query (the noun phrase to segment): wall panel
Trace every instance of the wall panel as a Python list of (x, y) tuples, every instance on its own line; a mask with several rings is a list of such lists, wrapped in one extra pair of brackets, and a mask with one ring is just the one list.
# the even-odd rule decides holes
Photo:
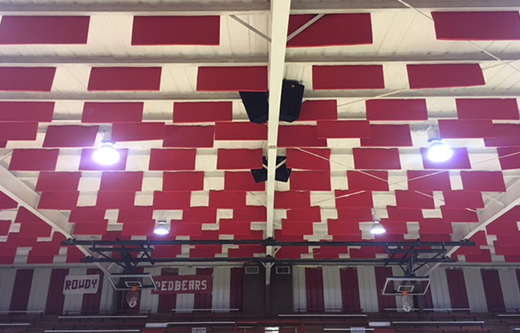
[(336, 266), (323, 266), (323, 287), (324, 303), (325, 309), (334, 310), (341, 309), (343, 308), (342, 299), (341, 287), (341, 281), (340, 268)]
[(306, 285), (305, 272), (305, 268), (298, 266), (293, 268), (293, 291), (294, 309), (295, 313), (307, 308), (306, 294), (306, 290), (305, 285)]
[(466, 268), (463, 270), (464, 274), (464, 278), (467, 290), (468, 299), (469, 305), (471, 312), (488, 312), (487, 306), (481, 274), (479, 269)]
[(13, 286), (12, 293), (11, 301), (9, 311), (26, 311), (28, 306), (31, 288), (30, 287), (32, 283), (34, 271), (33, 269), (19, 269), (16, 273), (15, 282)]
[(8, 311), (10, 306), (12, 294), (12, 289), (13, 291), (17, 270), (9, 268), (10, 269), (0, 269), (0, 295), (3, 295), (0, 298), (0, 311)]
[(363, 267), (357, 267), (358, 278), (359, 284), (360, 302), (363, 312), (379, 312), (378, 296), (379, 290), (377, 289), (376, 282), (374, 267)]
[(219, 268), (213, 268), (213, 284), (212, 303), (211, 305), (212, 309), (230, 309), (230, 297), (231, 293), (230, 289), (231, 273), (231, 269), (227, 267), (223, 267)]
[(503, 296), (506, 309), (513, 309), (520, 308), (520, 289), (517, 280), (515, 270), (511, 269), (502, 269), (498, 270)]
[(432, 272), (430, 275), (432, 281), (430, 286), (433, 304), (433, 307), (439, 309), (448, 309), (452, 308), (452, 307), (446, 274), (446, 270), (441, 267)]
[[(63, 310), (64, 313), (70, 313), (74, 314), (80, 313), (83, 301), (83, 294), (67, 294), (69, 295), (64, 295)], [(76, 276), (77, 275), (86, 275), (86, 268), (70, 268), (68, 275)]]
[(34, 270), (33, 280), (30, 289), (31, 291), (28, 304), (28, 310), (33, 311), (44, 311), (46, 306), (47, 296), (51, 276), (52, 268), (39, 268)]

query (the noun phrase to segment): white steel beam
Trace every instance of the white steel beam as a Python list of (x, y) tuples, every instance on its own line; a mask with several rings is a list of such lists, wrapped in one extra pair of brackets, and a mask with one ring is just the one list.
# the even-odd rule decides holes
[[(496, 198), (487, 203), (484, 209), (476, 210), (480, 221), (475, 227), (470, 230), (466, 230), (462, 227), (459, 231), (455, 230), (455, 237), (458, 239), (469, 239), (477, 233), (484, 230), (490, 224), (514, 207), (520, 204), (520, 179), (514, 179), (507, 187), (506, 191)], [(456, 245), (447, 252), (447, 256), (452, 256), (460, 247)], [(424, 275), (428, 275), (440, 265), (439, 262), (428, 269)]]
[[(240, 101), (239, 93), (231, 92), (216, 93), (208, 92), (180, 92), (176, 93), (164, 92), (68, 92), (0, 92), (0, 101), (120, 101), (167, 101), (171, 102), (180, 101), (212, 101), (225, 100), (229, 101), (233, 100)], [(439, 97), (458, 98), (515, 98), (520, 97), (520, 88), (511, 89), (471, 88), (450, 88), (448, 89), (411, 89), (393, 90), (386, 89), (378, 90), (356, 90), (334, 91), (305, 91), (305, 99), (331, 99), (350, 98), (363, 100), (382, 97), (383, 94), (385, 98), (435, 98)]]
[[(58, 232), (62, 234), (67, 238), (71, 238), (71, 224), (68, 223), (68, 219), (66, 216), (55, 210), (40, 210), (37, 208), (40, 197), (37, 193), (2, 166), (0, 166), (0, 190), (12, 199), (16, 201), (19, 205), (25, 208), (53, 228), (55, 232)], [(84, 246), (77, 246), (80, 251), (86, 255), (92, 255)], [(106, 268), (97, 262), (96, 266), (106, 273), (110, 274)]]
[[(72, 1), (46, 2), (28, 2), (20, 3), (16, 1), (8, 1), (2, 0), (0, 4), (0, 13), (12, 15), (61, 15), (105, 13), (121, 13), (141, 15), (208, 15), (231, 14), (269, 14), (269, 2), (264, 0), (233, 1), (214, 1), (207, 3), (200, 1), (166, 2), (153, 3), (128, 1), (124, 2), (107, 1), (101, 2), (76, 2)], [(302, 1), (294, 0), (290, 13), (299, 14), (338, 13), (359, 12), (376, 12), (384, 10), (400, 10), (408, 9), (396, 0), (352, 0), (330, 1)], [(409, 4), (416, 8), (426, 10), (439, 10), (443, 9), (458, 10), (519, 10), (520, 7), (517, 0), (422, 0), (407, 0)]]
[[(154, 66), (158, 65), (179, 66), (256, 66), (267, 65), (269, 60), (267, 55), (239, 56), (173, 56), (169, 57), (157, 56), (90, 56), (86, 55), (68, 56), (28, 55), (21, 56), (5, 55), (0, 55), (0, 62), (4, 65), (17, 65), (34, 66), (51, 65), (55, 66), (72, 64), (77, 65), (108, 65), (115, 64), (121, 66)], [(406, 64), (443, 63), (494, 63), (501, 65), (498, 61), (483, 53), (470, 52), (461, 54), (431, 54), (422, 56), (410, 55), (368, 55), (364, 56), (348, 55), (335, 56), (291, 55), (289, 49), (285, 59), (285, 64), (333, 65), (366, 64), (402, 63)], [(500, 59), (505, 62), (520, 61), (520, 52), (508, 52), (499, 54)]]
[[(267, 209), (266, 237), (273, 237), (274, 233), (274, 210), (275, 180), (277, 149), (279, 119), (280, 111), (282, 84), (285, 72), (285, 59), (289, 16), (291, 3), (291, 0), (271, 0), (271, 29), (272, 41), (270, 46), (269, 63), (269, 111), (267, 148), (268, 154), (268, 175), (266, 187)], [(267, 255), (273, 255), (273, 249), (269, 245), (267, 248)]]

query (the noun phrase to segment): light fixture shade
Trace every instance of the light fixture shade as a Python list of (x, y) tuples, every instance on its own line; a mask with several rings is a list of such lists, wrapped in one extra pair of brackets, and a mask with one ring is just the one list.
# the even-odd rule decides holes
[(158, 235), (165, 235), (169, 234), (170, 230), (170, 227), (167, 221), (158, 221), (156, 224), (154, 231), (155, 234)]
[(95, 150), (93, 154), (92, 153), (92, 157), (96, 163), (103, 165), (112, 165), (118, 162), (120, 158), (119, 152), (114, 147), (111, 143), (104, 143), (102, 146)]
[(444, 144), (439, 140), (435, 140), (433, 141), (432, 141), (429, 148), (427, 152), (427, 159), (433, 162), (443, 162), (449, 160), (453, 155), (453, 150), (449, 147)]
[(371, 233), (377, 235), (378, 235), (382, 234), (386, 232), (385, 228), (381, 225), (380, 221), (374, 221), (370, 230)]

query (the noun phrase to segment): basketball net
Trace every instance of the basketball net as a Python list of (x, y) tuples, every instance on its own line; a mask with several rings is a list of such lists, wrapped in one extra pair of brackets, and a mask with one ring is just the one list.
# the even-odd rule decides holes
[(401, 300), (402, 306), (404, 311), (406, 312), (410, 312), (412, 308), (413, 304), (413, 300), (411, 296), (409, 296), (407, 291), (402, 291)]
[(138, 287), (134, 286), (131, 290), (127, 292), (126, 296), (126, 300), (128, 305), (130, 308), (134, 308), (137, 304), (139, 297)]

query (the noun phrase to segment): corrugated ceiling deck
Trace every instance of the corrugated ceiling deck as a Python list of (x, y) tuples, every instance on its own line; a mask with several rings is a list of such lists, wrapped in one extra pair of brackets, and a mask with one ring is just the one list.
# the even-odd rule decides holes
[[(88, 26), (88, 36), (86, 45), (38, 44), (0, 45), (0, 58), (8, 59), (1, 68), (9, 74), (20, 76), (18, 67), (30, 67), (23, 72), (39, 80), (18, 80), (14, 83), (0, 79), (0, 100), (15, 102), (55, 102), (52, 122), (44, 112), (33, 118), (37, 106), (0, 105), (0, 141), (6, 141), (0, 164), (42, 197), (36, 208), (61, 212), (75, 225), (76, 237), (116, 237), (140, 239), (151, 236), (153, 221), (163, 215), (173, 220), (171, 237), (257, 239), (265, 228), (265, 187), (253, 184), (248, 168), (261, 167), (262, 149), (266, 149), (265, 125), (250, 125), (236, 90), (267, 90), (266, 71), (269, 43), (224, 13), (220, 16), (218, 45), (132, 45), (132, 15), (128, 13), (92, 13)], [(404, 9), (371, 13), (372, 44), (287, 48), (286, 78), (301, 81), (306, 87), (306, 101), (324, 100), (335, 105), (324, 115), (325, 104), (307, 104), (300, 122), (280, 124), (279, 153), (286, 154), (293, 173), (289, 183), (276, 183), (275, 235), (282, 240), (351, 240), (374, 239), (369, 233), (371, 209), (375, 208), (390, 232), (375, 239), (394, 240), (414, 239), (445, 240), (460, 236), (456, 229), (472, 229), (478, 221), (475, 211), (498, 200), (505, 186), (513, 186), (518, 180), (518, 108), (516, 102), (520, 72), (486, 55), (467, 41), (437, 41), (433, 22), (414, 11)], [(4, 264), (25, 263), (27, 250), (32, 263), (75, 262), (81, 257), (71, 249), (42, 254), (37, 251), (39, 243), (56, 244), (61, 238), (38, 219), (3, 196), (0, 200), (1, 240), (5, 249), (18, 248), (18, 256), (6, 250), (0, 259)], [(511, 223), (518, 220), (516, 208), (494, 223), (488, 238), (472, 254), (455, 257), (462, 261), (517, 261), (513, 251), (519, 250), (504, 237), (511, 234)], [(100, 169), (87, 160), (92, 148), (100, 143), (98, 131), (111, 126), (119, 149), (128, 156), (114, 168)], [(427, 162), (420, 153), (427, 145), (426, 128), (439, 122), (446, 143), (456, 148), (456, 160), (439, 166)], [(367, 108), (365, 99), (391, 93), (380, 100), (387, 113), (393, 108), (384, 104), (386, 99), (423, 99), (428, 114), (409, 112), (392, 117)], [(519, 40), (473, 42), (490, 53), (510, 60), (520, 49)], [(480, 111), (476, 119), (466, 120), (463, 115), (464, 98), (489, 98), (492, 112)], [(98, 102), (136, 103), (130, 113), (93, 113), (86, 117), (86, 101), (94, 110)], [(269, 15), (239, 13), (238, 17), (269, 36)], [(41, 185), (48, 175), (60, 178), (82, 176), (65, 189)], [(316, 34), (332, 32), (314, 25), (301, 43), (317, 44)], [(133, 186), (107, 185), (108, 178), (131, 177)], [(215, 43), (215, 32), (208, 38), (200, 28), (196, 43)], [(31, 67), (57, 68), (46, 80)], [(85, 220), (76, 220), (79, 207), (93, 207)], [(312, 248), (301, 252), (286, 252), (288, 257), (312, 257)], [(225, 103), (217, 107), (199, 104), (185, 105), (200, 100)], [(500, 112), (504, 97), (510, 98), (512, 110)], [(494, 235), (498, 238), (499, 250), (492, 255)], [(227, 247), (208, 254), (224, 257)], [(366, 37), (354, 35), (350, 40), (366, 42)], [(312, 212), (320, 212), (309, 221), (303, 218)], [(430, 74), (443, 72), (434, 83)], [(189, 36), (182, 37), (172, 43), (185, 43)], [(183, 247), (182, 256), (190, 255), (189, 247)], [(86, 31), (80, 30), (75, 37), (80, 40)], [(441, 89), (423, 89), (440, 83)], [(192, 256), (200, 256), (199, 249), (192, 249)], [(368, 250), (366, 257), (376, 256)]]

